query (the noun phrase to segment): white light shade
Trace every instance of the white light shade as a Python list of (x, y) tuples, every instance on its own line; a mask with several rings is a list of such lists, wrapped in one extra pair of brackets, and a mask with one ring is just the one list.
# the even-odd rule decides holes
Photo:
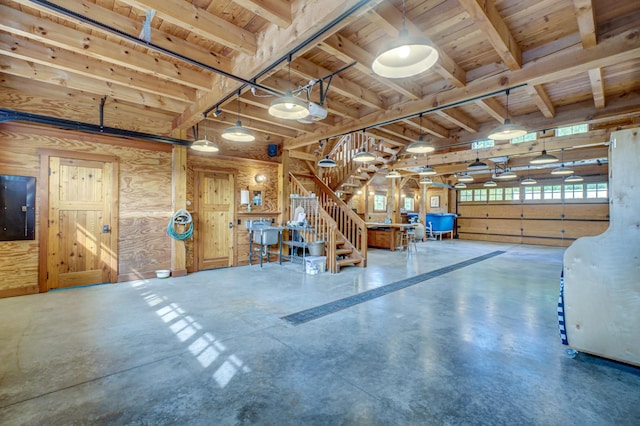
[(543, 150), (541, 154), (530, 161), (530, 164), (548, 164), (556, 162), (560, 161), (559, 160), (558, 158), (552, 155), (548, 154), (546, 150)]
[(485, 187), (496, 187), (497, 185), (494, 181), (490, 180), (488, 181), (487, 181), (482, 185)]
[(488, 136), (489, 139), (496, 140), (509, 140), (527, 134), (527, 130), (523, 126), (511, 123), (509, 118), (507, 118), (503, 125), (499, 126), (492, 131)]
[(431, 179), (427, 177), (423, 177), (420, 181), (419, 183), (423, 185), (428, 185), (433, 183)]
[(554, 168), (551, 172), (552, 175), (570, 175), (575, 174), (573, 170), (569, 168), (564, 166), (564, 164), (560, 167)]
[(418, 173), (421, 176), (432, 176), (437, 174), (437, 172), (432, 168), (428, 166), (421, 168)]
[(400, 173), (395, 170), (390, 171), (385, 177), (388, 178), (399, 178), (401, 177)]
[(250, 202), (250, 195), (248, 190), (241, 190), (240, 193), (240, 204), (249, 204)]
[(513, 172), (508, 170), (500, 174), (495, 176), (496, 179), (505, 180), (516, 179), (518, 176), (514, 173)]
[(276, 99), (271, 103), (269, 110), (269, 114), (275, 117), (286, 119), (296, 120), (304, 118), (309, 115), (309, 109), (305, 103), (292, 95), (289, 90), (284, 96)]
[(475, 162), (471, 164), (466, 168), (469, 170), (481, 170), (489, 168), (487, 167), (489, 166), (485, 163), (479, 160), (479, 158), (476, 158)]
[(237, 120), (235, 125), (231, 127), (227, 128), (221, 133), (221, 137), (228, 140), (236, 142), (250, 142), (255, 141), (255, 137), (252, 131), (242, 126), (241, 120)]
[(569, 176), (564, 179), (564, 182), (571, 183), (577, 182), (581, 182), (584, 180), (581, 176), (573, 175), (571, 176)]
[[(464, 174), (458, 177), (458, 182), (466, 183), (471, 182), (475, 181), (474, 180), (473, 176), (466, 174)], [(466, 185), (465, 186), (466, 188)]]
[(191, 149), (201, 152), (219, 152), (219, 147), (214, 142), (207, 140), (205, 135), (203, 138), (196, 141), (191, 144)]
[(327, 156), (319, 161), (318, 162), (318, 166), (327, 168), (336, 167), (336, 165), (337, 165), (335, 161), (329, 158), (329, 156)]
[(359, 152), (354, 156), (353, 161), (355, 162), (362, 163), (367, 162), (374, 161), (376, 157), (372, 154), (363, 150), (363, 151)]
[(410, 144), (408, 146), (406, 149), (407, 152), (412, 153), (418, 154), (434, 152), (435, 148), (431, 144), (425, 141), (422, 134), (417, 141)]
[(455, 190), (456, 189), (462, 189), (467, 188), (467, 186), (466, 184), (462, 182), (459, 182), (454, 185)]
[(538, 182), (536, 180), (530, 177), (528, 177), (526, 178), (519, 183), (522, 185), (534, 185)]
[(379, 53), (372, 64), (372, 70), (380, 76), (387, 78), (401, 78), (413, 76), (421, 73), (431, 68), (437, 62), (439, 55), (438, 51), (428, 39), (420, 36), (416, 37), (409, 36), (407, 29), (402, 29), (398, 38), (387, 43)]

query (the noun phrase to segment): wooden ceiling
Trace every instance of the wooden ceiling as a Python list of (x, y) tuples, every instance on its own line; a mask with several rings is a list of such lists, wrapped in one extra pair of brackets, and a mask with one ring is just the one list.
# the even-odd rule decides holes
[[(462, 163), (478, 155), (469, 149), (471, 141), (486, 138), (487, 132), (507, 118), (505, 89), (510, 89), (508, 112), (512, 120), (536, 132), (578, 122), (612, 125), (637, 124), (640, 113), (640, 1), (616, 0), (406, 0), (406, 24), (410, 33), (428, 36), (438, 48), (441, 58), (433, 69), (415, 77), (397, 80), (378, 77), (371, 70), (371, 61), (384, 42), (398, 36), (403, 21), (402, 0), (89, 0), (19, 1), (0, 0), (0, 72), (2, 108), (95, 124), (100, 123), (101, 105), (104, 125), (120, 129), (192, 140), (196, 128), (213, 138), (239, 118), (257, 135), (257, 141), (246, 148), (224, 142), (221, 152), (240, 156), (275, 143), (310, 161), (322, 155), (338, 135), (364, 130), (392, 153), (391, 159), (399, 168), (426, 164), (426, 159), (406, 156), (402, 148), (423, 133), (438, 149), (429, 164)], [(312, 102), (320, 103), (320, 79), (326, 98), (327, 118), (311, 125), (272, 117), (266, 111), (274, 95), (266, 89), (279, 92), (306, 86)], [(497, 149), (484, 155), (528, 155), (541, 148), (534, 144), (527, 147)], [(143, 35), (147, 18), (149, 39)], [(330, 141), (319, 150), (320, 140)]]

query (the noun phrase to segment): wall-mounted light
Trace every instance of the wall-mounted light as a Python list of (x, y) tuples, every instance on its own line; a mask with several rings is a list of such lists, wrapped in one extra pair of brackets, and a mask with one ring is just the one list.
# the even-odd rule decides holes
[(240, 193), (240, 204), (243, 205), (247, 205), (248, 212), (251, 212), (251, 210), (250, 195), (249, 190), (241, 190)]
[(261, 174), (256, 174), (258, 175), (255, 175), (254, 179), (256, 183), (264, 183), (267, 179), (265, 175)]

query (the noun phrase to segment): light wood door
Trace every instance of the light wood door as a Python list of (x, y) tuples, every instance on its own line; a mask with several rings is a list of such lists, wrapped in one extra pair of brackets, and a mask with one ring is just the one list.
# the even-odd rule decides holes
[(233, 264), (233, 239), (234, 198), (234, 174), (219, 172), (199, 172), (198, 185), (198, 231), (197, 235), (198, 247), (198, 270), (228, 267)]
[(114, 182), (114, 164), (110, 162), (52, 156), (49, 159), (49, 189), (47, 259), (47, 288), (51, 289), (116, 281), (117, 271), (113, 269), (117, 258), (116, 252), (117, 246), (116, 237), (112, 231), (114, 221), (112, 205)]

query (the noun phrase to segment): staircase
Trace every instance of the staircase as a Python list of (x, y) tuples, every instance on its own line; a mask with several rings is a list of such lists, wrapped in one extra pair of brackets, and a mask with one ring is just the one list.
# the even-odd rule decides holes
[(327, 258), (327, 270), (332, 273), (338, 273), (343, 267), (350, 266), (366, 267), (367, 245), (367, 229), (363, 220), (356, 214), (316, 175), (305, 175), (304, 177), (311, 180), (314, 186), (314, 191), (307, 190), (294, 173), (290, 173), (290, 192), (299, 194), (303, 196), (309, 196), (312, 191), (317, 194), (319, 203), (318, 216), (318, 227), (316, 231), (317, 238), (325, 240), (325, 247)]

